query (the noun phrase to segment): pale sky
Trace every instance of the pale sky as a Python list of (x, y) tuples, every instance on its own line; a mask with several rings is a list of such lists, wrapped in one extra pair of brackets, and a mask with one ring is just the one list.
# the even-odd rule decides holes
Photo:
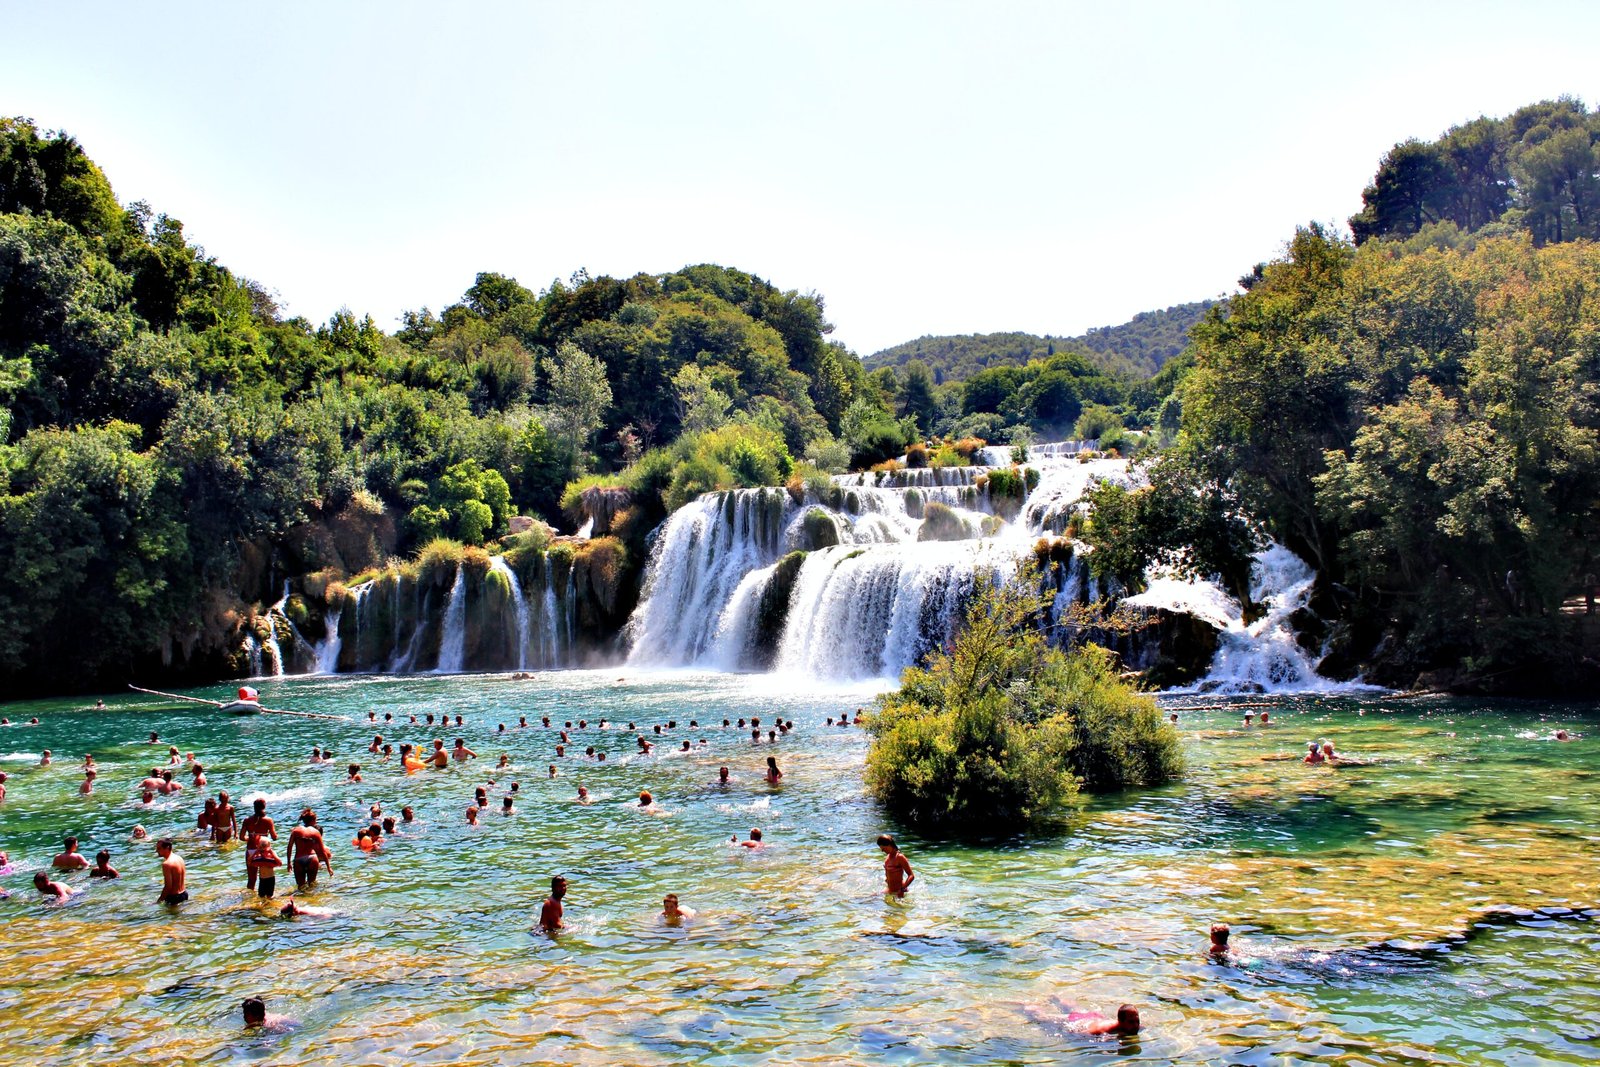
[(1600, 5), (1589, 3), (1292, 3), (704, 2), (142, 4), (0, 0), (0, 111), (73, 133), (107, 172), (121, 201), (146, 200), (232, 269), (278, 292), (287, 311), (320, 322), (342, 305), (394, 329), (401, 310), (454, 303), (481, 269), (508, 273), (536, 291), (580, 268), (620, 276), (716, 261), (825, 298), (836, 337), (862, 355), (920, 335), (1014, 330), (1069, 335), (1149, 309), (1225, 293), (1253, 263), (1277, 254), (1298, 223), (1346, 219), (1384, 151), (1397, 141), (1562, 93), (1600, 101)]

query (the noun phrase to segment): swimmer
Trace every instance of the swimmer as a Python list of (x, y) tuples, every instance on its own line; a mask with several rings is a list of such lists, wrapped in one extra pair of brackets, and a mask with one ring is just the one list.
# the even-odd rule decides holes
[(752, 828), (748, 840), (740, 842), (735, 834), (731, 842), (741, 847), (750, 850), (760, 850), (765, 847), (762, 838), (762, 831), (758, 828)]
[(898, 848), (892, 835), (882, 833), (877, 840), (877, 845), (886, 857), (884, 864), (887, 892), (898, 897), (904, 897), (907, 890), (915, 879), (915, 875), (907, 858)]
[(293, 918), (302, 916), (310, 918), (330, 918), (334, 912), (324, 908), (300, 905), (291, 896), (279, 911), (280, 916), (287, 918)]
[(1229, 942), (1231, 931), (1227, 923), (1215, 923), (1210, 928), (1210, 937), (1209, 954), (1215, 958), (1226, 958), (1230, 951)]
[(1273, 725), (1270, 720), (1270, 711), (1263, 711), (1260, 716), (1259, 727), (1268, 727)]
[(506, 816), (510, 816), (515, 814), (514, 805), (514, 800), (510, 795), (503, 797), (502, 814)]
[(693, 909), (681, 907), (677, 894), (668, 893), (663, 900), (663, 908), (660, 918), (666, 925), (675, 926), (681, 926), (685, 920), (691, 919), (697, 914)]
[(451, 758), (459, 762), (463, 762), (469, 759), (473, 759), (477, 757), (476, 753), (465, 746), (463, 738), (457, 738), (451, 753)]
[(562, 902), (567, 891), (568, 883), (564, 877), (556, 876), (551, 879), (551, 889), (549, 897), (542, 904), (538, 926), (548, 934), (552, 934), (564, 927), (564, 907)]
[(1174, 712), (1170, 714), (1170, 721), (1173, 725), (1177, 725), (1179, 721), (1178, 713)]
[(653, 806), (654, 802), (653, 796), (649, 791), (645, 790), (640, 792), (638, 796), (638, 806), (642, 809), (647, 809)]
[(256, 997), (243, 1000), (242, 1011), (245, 1029), (261, 1028), (268, 1031), (279, 1032), (295, 1028), (294, 1020), (284, 1016), (267, 1013), (263, 999)]
[(773, 784), (780, 782), (783, 777), (783, 773), (778, 767), (775, 757), (769, 756), (766, 761), (768, 766), (765, 775), (766, 781)]
[(348, 775), (346, 784), (361, 783), (363, 780), (360, 772), (362, 767), (357, 763), (350, 763), (347, 769)]
[(45, 749), (42, 754), (42, 757), (39, 764), (40, 767), (50, 766), (52, 761), (52, 755), (51, 750)]
[(466, 811), (466, 821), (469, 826), (475, 826), (479, 825), (478, 820), (479, 806), (475, 804), (469, 805)]
[(162, 861), (161, 868), (163, 883), (162, 892), (157, 902), (171, 906), (179, 905), (190, 899), (186, 887), (186, 869), (183, 859), (173, 850), (173, 841), (169, 838), (161, 838), (156, 845), (156, 852)]
[(90, 871), (89, 878), (117, 879), (120, 873), (110, 865), (111, 853), (107, 850), (101, 850), (97, 855), (95, 865)]
[(392, 758), (394, 753), (392, 744), (386, 743), (383, 747), (380, 758), (378, 762), (383, 763), (389, 762)]
[[(267, 837), (274, 841), (278, 838), (274, 822), (266, 813), (266, 801), (260, 797), (253, 801), (253, 814), (245, 818), (239, 826), (247, 842), (256, 836)], [(247, 889), (254, 889), (256, 885), (256, 871), (250, 860), (250, 850), (246, 849), (245, 858), (247, 877)]]
[(238, 835), (239, 829), (236, 812), (226, 791), (220, 791), (217, 800), (217, 807), (213, 824), (212, 839), (219, 843), (225, 843)]
[(314, 747), (310, 758), (309, 763), (313, 765), (320, 765), (325, 762), (319, 747)]
[(0, 802), (4, 801), (6, 794), (6, 788), (5, 783), (9, 780), (9, 775), (4, 772), (0, 772)]
[(158, 732), (152, 731), (146, 744), (158, 744), (159, 742)]
[(416, 824), (416, 820), (413, 808), (408, 805), (402, 807), (401, 818), (402, 825), (406, 827), (410, 827)]
[(752, 729), (751, 734), (751, 744), (759, 744), (761, 740), (761, 733), (759, 729)]
[(182, 758), (177, 746), (169, 746), (169, 753), (168, 766), (175, 766), (182, 763)]
[(146, 789), (141, 793), (141, 802), (145, 804), (152, 804), (155, 797), (155, 794), (150, 790)]
[(580, 784), (577, 788), (577, 802), (581, 804), (588, 805), (591, 801), (586, 787)]
[(1322, 753), (1317, 742), (1313, 740), (1308, 742), (1308, 750), (1303, 762), (1310, 765), (1320, 764), (1326, 761)]
[(722, 786), (727, 786), (733, 781), (730, 775), (729, 767), (725, 766), (720, 766), (718, 772), (718, 778), (711, 784)]
[(87, 795), (92, 794), (97, 771), (92, 767), (84, 771), (85, 779), (78, 789), (79, 795)]
[(73, 889), (65, 884), (51, 880), (45, 872), (39, 871), (34, 874), (33, 879), (34, 886), (42, 895), (59, 900), (69, 899), (73, 894)]
[(275, 871), (284, 864), (269, 842), (258, 835), (252, 842), (254, 857), (252, 862), (256, 877), (256, 885), (260, 899), (271, 899), (275, 890)]
[(443, 769), (448, 766), (450, 757), (444, 746), (443, 739), (434, 739), (434, 752), (427, 757), (436, 769)]
[(207, 833), (209, 839), (214, 841), (216, 833), (215, 823), (217, 808), (217, 801), (208, 797), (204, 802), (203, 810), (198, 814), (196, 821), (196, 828)]
[(495, 769), (506, 769), (511, 767), (511, 762), (508, 754), (502, 753), (499, 758)]
[(290, 832), (288, 848), (290, 865), (298, 889), (307, 889), (315, 886), (320, 868), (325, 868), (331, 876), (331, 856), (322, 833), (318, 826), (313, 808), (305, 807), (300, 817), (300, 824)]
[(136, 825), (131, 832), (130, 839), (136, 841), (145, 840), (147, 837), (147, 830), (141, 825)]
[(1574, 738), (1564, 729), (1556, 730), (1553, 736), (1554, 740), (1563, 742), (1570, 741)]
[(680, 752), (688, 752), (692, 750), (691, 742), (688, 740), (684, 740), (681, 745)]
[(556, 765), (550, 764), (548, 767), (548, 776), (551, 780), (558, 776), (558, 771)]
[(372, 741), (369, 745), (368, 752), (374, 754), (378, 753), (381, 749), (384, 739), (381, 735), (375, 735)]
[(51, 865), (54, 869), (63, 870), (83, 870), (90, 866), (89, 860), (78, 852), (78, 839), (74, 836), (65, 837), (63, 844), (64, 851), (54, 857)]
[(1247, 728), (1254, 726), (1253, 717), (1254, 719), (1253, 713), (1249, 712), (1246, 712), (1243, 719), (1243, 726)]

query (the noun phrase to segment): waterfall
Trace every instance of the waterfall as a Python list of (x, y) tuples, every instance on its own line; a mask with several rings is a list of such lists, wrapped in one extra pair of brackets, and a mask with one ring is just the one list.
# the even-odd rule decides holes
[[(342, 645), (342, 639), (339, 627), (343, 608), (336, 608), (329, 613), (326, 620), (327, 632), (323, 642), (316, 646), (316, 673), (327, 674), (337, 673), (338, 663)], [(356, 615), (359, 625), (359, 602)]]
[(460, 673), (464, 668), (466, 643), (465, 610), (465, 567), (458, 563), (445, 611), (439, 653), (435, 673)]
[(260, 644), (252, 633), (245, 631), (244, 642), (250, 665), (250, 677), (260, 677), (262, 672), (262, 652)]
[(585, 520), (576, 532), (575, 536), (579, 539), (586, 540), (591, 539), (595, 521), (592, 516)]
[(289, 596), (289, 582), (285, 580), (281, 599), (269, 607), (266, 614), (267, 634), (266, 648), (271, 652), (273, 677), (282, 677), (286, 674), (281, 646), (278, 640), (274, 620), (274, 616), (282, 616), (287, 622), (287, 616), (283, 615)]
[(503, 556), (493, 556), (490, 561), (490, 570), (504, 575), (509, 585), (516, 614), (516, 665), (519, 670), (525, 670), (527, 666), (528, 650), (531, 622), (528, 606), (524, 598), (520, 583), (515, 572), (506, 562)]

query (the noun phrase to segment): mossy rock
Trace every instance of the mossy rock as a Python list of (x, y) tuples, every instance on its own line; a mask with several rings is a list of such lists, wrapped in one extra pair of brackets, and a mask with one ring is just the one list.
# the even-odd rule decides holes
[(763, 589), (758, 603), (755, 631), (752, 636), (753, 662), (750, 666), (763, 670), (771, 667), (784, 631), (795, 584), (808, 553), (804, 551), (794, 551), (783, 557), (775, 567), (772, 575)]
[(904, 495), (904, 504), (907, 515), (914, 519), (922, 519), (924, 511), (924, 503), (923, 496), (919, 490), (912, 488), (906, 491)]
[(1005, 520), (996, 515), (989, 515), (983, 517), (980, 527), (981, 534), (986, 537), (992, 537), (999, 533), (1005, 524)]
[(840, 538), (837, 523), (829, 512), (821, 508), (811, 508), (805, 514), (802, 520), (801, 541), (803, 548), (807, 550), (818, 550), (840, 544)]
[(954, 541), (970, 539), (971, 534), (964, 520), (953, 510), (944, 504), (930, 501), (925, 505), (923, 521), (918, 533), (918, 542), (939, 541)]

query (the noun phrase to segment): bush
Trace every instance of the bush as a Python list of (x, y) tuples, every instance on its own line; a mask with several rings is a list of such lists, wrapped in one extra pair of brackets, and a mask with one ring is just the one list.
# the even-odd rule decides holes
[(950, 650), (933, 653), (925, 667), (907, 669), (896, 692), (883, 696), (867, 724), (873, 738), (866, 769), (867, 788), (894, 814), (919, 827), (968, 831), (1018, 828), (1052, 818), (1084, 790), (1100, 791), (1161, 784), (1182, 774), (1178, 736), (1162, 719), (1153, 701), (1116, 677), (1112, 654), (1089, 645), (1068, 653), (1048, 647), (1034, 621), (1046, 606), (1035, 569), (1020, 569), (1009, 582), (981, 581), (965, 611), (963, 626)]
[(494, 525), (494, 514), (489, 504), (483, 501), (468, 499), (459, 504), (459, 515), (457, 521), (457, 530), (462, 541), (474, 545), (481, 545), (487, 538)]
[(825, 499), (833, 484), (831, 477), (823, 470), (808, 463), (801, 463), (792, 471), (785, 486), (795, 503), (802, 503), (808, 492), (818, 499)]
[(923, 521), (918, 533), (918, 541), (952, 541), (969, 539), (971, 534), (964, 520), (951, 508), (936, 501), (928, 501), (923, 506)]
[(981, 438), (973, 437), (965, 437), (954, 441), (951, 447), (970, 465), (975, 462), (975, 458), (987, 442)]
[(926, 444), (919, 442), (908, 446), (905, 456), (905, 466), (910, 469), (917, 469), (926, 468), (929, 464), (929, 451)]
[(930, 459), (930, 466), (936, 469), (967, 466), (971, 465), (969, 460), (961, 455), (953, 445), (947, 443), (940, 446), (932, 455)]

